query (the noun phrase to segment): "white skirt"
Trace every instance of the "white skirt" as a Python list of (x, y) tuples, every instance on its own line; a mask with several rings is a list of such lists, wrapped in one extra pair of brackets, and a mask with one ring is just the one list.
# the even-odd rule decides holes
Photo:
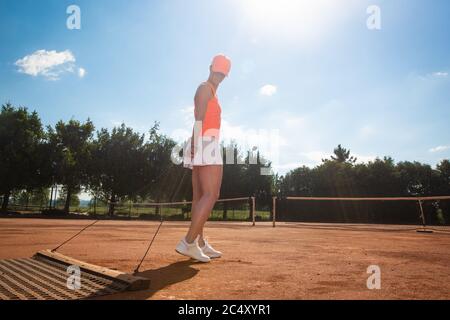
[(191, 139), (188, 140), (183, 151), (183, 167), (187, 168), (192, 170), (194, 166), (223, 165), (223, 159), (222, 148), (220, 145), (219, 139), (215, 137), (204, 137), (199, 139), (201, 142), (196, 149), (196, 151), (192, 158), (191, 151)]

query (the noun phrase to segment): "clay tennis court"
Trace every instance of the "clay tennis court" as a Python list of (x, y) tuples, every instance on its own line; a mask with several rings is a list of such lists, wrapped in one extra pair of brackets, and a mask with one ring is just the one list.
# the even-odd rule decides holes
[[(431, 234), (416, 232), (414, 226), (388, 226), (279, 223), (275, 229), (268, 223), (259, 223), (253, 228), (250, 223), (214, 222), (207, 223), (207, 235), (213, 244), (224, 253), (224, 257), (209, 264), (198, 264), (174, 252), (174, 247), (186, 230), (188, 222), (165, 222), (162, 227), (138, 275), (152, 280), (149, 290), (116, 294), (100, 299), (450, 299), (450, 234), (448, 229), (442, 229)], [(158, 226), (158, 222), (124, 221), (100, 221), (63, 247), (58, 252), (93, 264), (132, 273), (145, 251), (147, 246)], [(29, 257), (40, 250), (53, 248), (92, 222), (87, 220), (13, 219), (0, 219), (0, 259)], [(368, 265), (378, 265), (381, 269), (381, 290), (368, 290), (366, 284), (368, 276), (366, 272)]]

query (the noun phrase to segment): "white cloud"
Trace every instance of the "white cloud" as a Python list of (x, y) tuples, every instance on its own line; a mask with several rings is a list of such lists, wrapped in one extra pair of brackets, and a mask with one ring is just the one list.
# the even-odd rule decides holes
[(195, 107), (192, 105), (190, 106), (186, 106), (181, 108), (181, 112), (184, 114), (193, 114), (194, 112)]
[(432, 148), (428, 151), (432, 153), (440, 152), (450, 149), (450, 146), (438, 146), (436, 147)]
[(294, 116), (290, 115), (292, 116), (286, 117), (285, 121), (285, 125), (290, 128), (297, 129), (299, 129), (305, 125), (305, 121), (304, 117), (298, 116)]
[(448, 72), (438, 71), (440, 72), (435, 72), (431, 74), (433, 77), (444, 78), (448, 77)]
[(410, 75), (410, 78), (414, 79), (418, 79), (424, 81), (434, 80), (439, 79), (444, 79), (448, 78), (449, 73), (446, 71), (435, 71), (437, 72), (433, 72), (426, 74), (421, 75), (413, 74)]
[(84, 78), (84, 77), (86, 74), (86, 70), (83, 68), (79, 68), (78, 71), (78, 75), (80, 78)]
[(293, 163), (275, 164), (273, 166), (274, 172), (278, 172), (280, 175), (284, 175), (288, 172), (303, 166), (310, 167), (315, 167), (313, 166), (315, 165), (311, 164), (296, 162), (291, 162)]
[(277, 93), (277, 86), (268, 84), (260, 88), (260, 94), (264, 96), (272, 96)]
[(360, 163), (360, 164), (364, 163), (373, 162), (375, 159), (376, 161), (377, 156), (369, 155), (351, 154), (351, 156), (353, 156), (357, 158), (357, 159), (356, 163)]
[[(312, 151), (308, 152), (304, 152), (300, 153), (300, 157), (301, 156), (306, 159), (306, 160), (303, 164), (309, 167), (314, 167), (321, 164), (322, 163), (322, 159), (331, 159), (332, 154), (334, 156), (332, 152), (316, 151)], [(368, 155), (364, 155), (358, 154), (351, 152), (351, 156), (356, 157), (357, 159), (356, 163), (362, 164), (363, 163), (367, 163), (376, 159), (376, 156)]]
[(86, 73), (86, 70), (82, 68), (76, 69), (75, 65), (76, 59), (72, 52), (69, 50), (58, 52), (54, 50), (50, 51), (44, 50), (37, 50), (37, 51), (20, 59), (15, 62), (19, 72), (35, 77), (38, 76), (42, 76), (50, 80), (59, 80), (61, 74), (66, 73), (73, 73), (78, 72), (79, 77), (83, 77)]
[(325, 152), (321, 151), (312, 151), (308, 152), (303, 152), (299, 154), (301, 155), (312, 163), (316, 165), (321, 163), (322, 161), (322, 159), (326, 159), (330, 157), (330, 153)]
[(194, 112), (195, 107), (192, 105), (191, 106), (187, 106), (183, 107), (180, 109), (183, 120), (183, 122), (184, 126), (191, 127), (192, 127), (195, 121), (195, 117)]
[(184, 142), (191, 137), (192, 133), (192, 129), (195, 121), (194, 112), (194, 105), (184, 105), (186, 106), (174, 107), (171, 116), (171, 120), (170, 122), (172, 129), (168, 135), (178, 143)]
[(375, 128), (371, 125), (365, 125), (359, 129), (359, 136), (364, 139), (373, 136), (376, 132)]

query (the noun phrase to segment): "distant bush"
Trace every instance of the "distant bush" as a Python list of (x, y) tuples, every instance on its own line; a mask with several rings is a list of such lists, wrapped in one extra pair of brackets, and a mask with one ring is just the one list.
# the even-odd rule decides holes
[(139, 217), (139, 219), (146, 220), (160, 220), (160, 215), (152, 214), (140, 214)]
[(443, 210), (439, 208), (438, 210), (437, 208), (437, 220), (440, 225), (445, 225), (446, 223), (446, 221), (444, 215)]
[(20, 212), (10, 211), (1, 211), (0, 209), (0, 216), (20, 216), (21, 214)]
[(42, 215), (47, 216), (57, 217), (68, 216), (68, 212), (67, 214), (64, 210), (58, 209), (44, 209), (46, 210), (42, 210)]
[(184, 214), (178, 214), (176, 215), (168, 215), (163, 217), (164, 220), (171, 221), (182, 221), (187, 219), (185, 218)]

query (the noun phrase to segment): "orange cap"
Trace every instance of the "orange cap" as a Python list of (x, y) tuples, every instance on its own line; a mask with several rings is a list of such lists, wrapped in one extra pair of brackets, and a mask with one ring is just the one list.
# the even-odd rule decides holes
[(217, 72), (222, 73), (227, 77), (231, 69), (231, 60), (226, 56), (222, 54), (219, 54), (213, 58), (212, 64), (211, 64), (213, 72)]

